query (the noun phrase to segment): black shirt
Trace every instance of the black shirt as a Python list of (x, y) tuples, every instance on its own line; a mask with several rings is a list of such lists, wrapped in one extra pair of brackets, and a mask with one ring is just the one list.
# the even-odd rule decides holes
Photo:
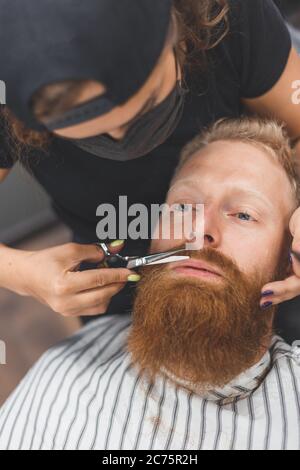
[[(222, 117), (238, 117), (242, 112), (241, 98), (252, 98), (260, 96), (270, 90), (279, 79), (286, 65), (291, 47), (290, 37), (281, 15), (271, 0), (231, 0), (230, 31), (218, 46), (209, 53), (209, 69), (198, 77), (187, 77), (187, 82), (200, 83), (188, 93), (183, 116), (178, 127), (171, 137), (163, 144), (144, 157), (126, 162), (119, 162), (97, 157), (78, 148), (73, 144), (55, 136), (48, 154), (35, 151), (31, 152), (29, 160), (30, 171), (50, 195), (55, 209), (61, 218), (83, 242), (97, 242), (96, 225), (99, 220), (96, 216), (96, 208), (103, 203), (111, 203), (117, 208), (119, 195), (128, 196), (128, 206), (135, 203), (142, 203), (148, 206), (164, 202), (169, 183), (179, 158), (182, 147), (203, 128)], [(1, 132), (0, 167), (9, 168), (13, 163), (5, 133)], [(132, 241), (127, 243), (125, 251), (129, 254), (144, 254), (148, 241)]]

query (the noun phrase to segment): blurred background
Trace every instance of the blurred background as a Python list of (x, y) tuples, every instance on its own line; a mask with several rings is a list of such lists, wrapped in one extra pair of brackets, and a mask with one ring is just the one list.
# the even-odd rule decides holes
[[(31, 299), (18, 296), (8, 291), (0, 289), (0, 339), (6, 343), (7, 351), (7, 364), (0, 366), (0, 406), (35, 361), (39, 358), (44, 351), (79, 328), (79, 321), (75, 319), (67, 319), (56, 314), (46, 307)], [(68, 230), (58, 222), (50, 207), (49, 200), (42, 190), (20, 166), (16, 165), (12, 172), (4, 183), (0, 184), (0, 241), (11, 246), (31, 250), (40, 249), (65, 243), (71, 240), (71, 236)], [(289, 22), (295, 46), (300, 48), (300, 7), (299, 0), (274, 0)]]
[[(68, 319), (56, 314), (45, 306), (30, 298), (22, 297), (0, 288), (0, 339), (6, 343), (6, 356), (7, 364), (0, 366), (0, 405), (2, 404), (36, 360), (50, 347), (75, 332), (80, 327), (78, 319)], [(0, 184), (0, 241), (11, 246), (31, 250), (36, 250), (65, 243), (71, 240), (69, 230), (58, 222), (50, 207), (49, 201), (45, 193), (24, 169), (16, 165), (6, 180)]]

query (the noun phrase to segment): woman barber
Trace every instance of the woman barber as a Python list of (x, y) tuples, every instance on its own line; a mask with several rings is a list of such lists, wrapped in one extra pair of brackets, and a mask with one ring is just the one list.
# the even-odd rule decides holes
[[(58, 215), (74, 234), (74, 243), (29, 253), (0, 244), (0, 286), (22, 295), (34, 297), (60, 314), (72, 316), (91, 316), (104, 313), (121, 313), (130, 307), (132, 286), (128, 281), (139, 279), (128, 269), (96, 269), (104, 254), (96, 245), (97, 206), (108, 202), (118, 208), (118, 195), (127, 195), (129, 205), (140, 202), (148, 206), (163, 203), (173, 173), (184, 145), (204, 127), (221, 117), (237, 117), (247, 110), (260, 115), (272, 115), (285, 123), (291, 138), (297, 140), (300, 135), (300, 107), (292, 103), (292, 83), (300, 78), (300, 60), (291, 45), (290, 37), (283, 20), (272, 0), (121, 0), (91, 0), (84, 2), (73, 0), (44, 2), (35, 0), (15, 1), (1, 0), (0, 32), (1, 52), (1, 78), (7, 86), (7, 104), (0, 109), (0, 181), (4, 180), (17, 160), (30, 172), (49, 194)], [(300, 263), (294, 256), (294, 276), (267, 288), (274, 289), (273, 302), (279, 304), (300, 294)], [(119, 240), (113, 243), (111, 251), (141, 256), (147, 251), (148, 241), (128, 239), (125, 247)], [(300, 209), (291, 219), (294, 252), (300, 252)], [(300, 163), (300, 145), (297, 156)]]

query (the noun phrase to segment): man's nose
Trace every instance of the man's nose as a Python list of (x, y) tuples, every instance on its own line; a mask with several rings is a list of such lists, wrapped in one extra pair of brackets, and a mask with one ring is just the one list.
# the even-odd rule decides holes
[(216, 210), (212, 208), (205, 208), (204, 213), (204, 247), (216, 248), (220, 246), (222, 237), (221, 234), (221, 221), (218, 215)]

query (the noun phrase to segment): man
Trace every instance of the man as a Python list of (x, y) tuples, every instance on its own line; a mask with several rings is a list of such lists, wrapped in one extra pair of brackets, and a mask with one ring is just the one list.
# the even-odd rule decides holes
[[(291, 215), (299, 203), (299, 185), (292, 163), (292, 153), (281, 127), (273, 122), (246, 119), (219, 122), (207, 133), (197, 138), (186, 148), (167, 197), (167, 203), (184, 212), (187, 206), (196, 213), (197, 204), (204, 204), (204, 249), (189, 252), (190, 260), (144, 268), (137, 292), (133, 315), (103, 316), (63, 343), (52, 349), (37, 363), (2, 409), (0, 416), (0, 449), (300, 449), (300, 362), (297, 348), (288, 345), (274, 334), (272, 325), (277, 302), (276, 293), (268, 291), (268, 282), (281, 281), (291, 269), (289, 253), (290, 239), (288, 225)], [(168, 240), (153, 240), (152, 251), (159, 251), (184, 246), (187, 240), (176, 240), (172, 233)]]

